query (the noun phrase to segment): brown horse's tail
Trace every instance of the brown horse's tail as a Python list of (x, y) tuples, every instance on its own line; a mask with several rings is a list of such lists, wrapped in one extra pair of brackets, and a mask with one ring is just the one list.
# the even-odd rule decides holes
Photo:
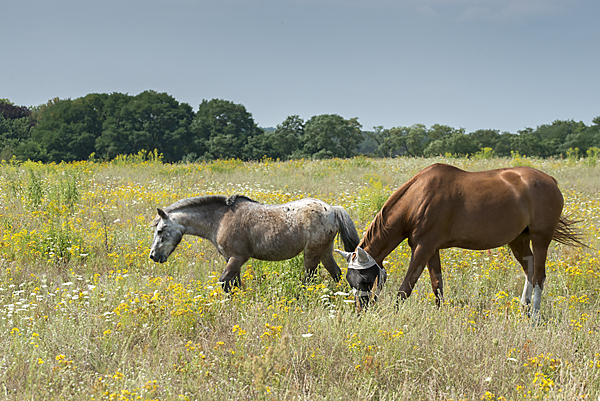
[(553, 240), (566, 245), (588, 247), (582, 240), (581, 233), (577, 231), (574, 225), (580, 221), (571, 220), (561, 216), (558, 224), (553, 235)]
[(339, 230), (338, 231), (344, 245), (345, 251), (350, 252), (354, 252), (360, 240), (359, 236), (354, 223), (349, 215), (346, 210), (342, 207), (338, 206), (334, 206), (335, 216), (339, 226)]

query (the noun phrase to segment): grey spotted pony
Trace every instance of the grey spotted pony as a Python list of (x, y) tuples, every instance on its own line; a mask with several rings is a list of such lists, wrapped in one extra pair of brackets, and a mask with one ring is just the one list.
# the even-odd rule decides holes
[(305, 269), (308, 277), (313, 276), (320, 261), (335, 281), (339, 281), (342, 272), (332, 256), (335, 237), (339, 233), (345, 248), (348, 252), (354, 251), (359, 241), (359, 237), (354, 224), (347, 212), (342, 207), (329, 205), (317, 199), (304, 199), (277, 205), (262, 204), (242, 195), (225, 196), (216, 195), (195, 197), (181, 200), (164, 209), (157, 208), (158, 216), (154, 219), (155, 233), (149, 256), (155, 262), (164, 263), (179, 243), (185, 234), (198, 236), (210, 240), (227, 262), (220, 279), (226, 292), (230, 291), (232, 285), (240, 285), (240, 267), (250, 258), (269, 261), (278, 261), (292, 258), (303, 251)]

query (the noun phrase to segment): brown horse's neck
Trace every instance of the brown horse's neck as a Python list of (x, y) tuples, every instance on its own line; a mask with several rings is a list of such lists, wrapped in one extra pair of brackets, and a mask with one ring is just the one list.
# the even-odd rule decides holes
[(383, 259), (397, 247), (403, 240), (407, 238), (410, 230), (410, 219), (405, 215), (407, 212), (401, 203), (402, 197), (420, 174), (417, 174), (390, 196), (369, 226), (367, 231), (358, 245), (372, 256), (379, 265), (382, 265)]
[(378, 214), (360, 242), (359, 246), (375, 259), (376, 262), (381, 266), (384, 260), (406, 237), (402, 226), (399, 222), (385, 221), (384, 217)]

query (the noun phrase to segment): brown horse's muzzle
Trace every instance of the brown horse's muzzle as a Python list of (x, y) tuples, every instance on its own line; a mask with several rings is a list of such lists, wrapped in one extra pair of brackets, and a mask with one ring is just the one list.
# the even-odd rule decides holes
[(387, 279), (387, 273), (385, 269), (378, 266), (377, 264), (367, 269), (361, 270), (350, 269), (349, 267), (346, 277), (348, 282), (352, 288), (356, 290), (355, 296), (357, 308), (360, 310), (366, 308), (371, 300), (376, 301)]

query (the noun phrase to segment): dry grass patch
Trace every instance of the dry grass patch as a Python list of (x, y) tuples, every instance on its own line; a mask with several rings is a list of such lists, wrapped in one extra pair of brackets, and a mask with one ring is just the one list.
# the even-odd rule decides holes
[[(190, 399), (370, 399), (393, 400), (432, 399), (594, 399), (600, 396), (600, 303), (600, 208), (598, 168), (571, 160), (497, 159), (354, 159), (350, 160), (263, 162), (220, 161), (202, 164), (164, 165), (156, 160), (120, 160), (110, 163), (0, 165), (0, 394), (8, 400), (43, 397), (47, 399)], [(547, 283), (542, 303), (542, 324), (535, 327), (522, 315), (518, 299), (525, 279), (506, 246), (482, 253), (455, 249), (441, 251), (446, 288), (446, 305), (437, 310), (427, 277), (421, 278), (411, 298), (398, 306), (395, 295), (411, 254), (405, 243), (386, 259), (389, 279), (378, 305), (357, 317), (346, 282), (333, 283), (323, 268), (315, 281), (303, 284), (302, 257), (282, 262), (249, 261), (243, 269), (243, 286), (232, 295), (224, 294), (216, 280), (225, 264), (210, 242), (187, 236), (166, 265), (153, 264), (148, 257), (155, 209), (195, 195), (242, 193), (264, 203), (279, 203), (310, 196), (347, 208), (361, 233), (390, 194), (416, 172), (434, 162), (446, 162), (472, 171), (527, 163), (557, 177), (566, 199), (565, 213), (578, 220), (589, 250), (554, 245), (549, 255)]]

